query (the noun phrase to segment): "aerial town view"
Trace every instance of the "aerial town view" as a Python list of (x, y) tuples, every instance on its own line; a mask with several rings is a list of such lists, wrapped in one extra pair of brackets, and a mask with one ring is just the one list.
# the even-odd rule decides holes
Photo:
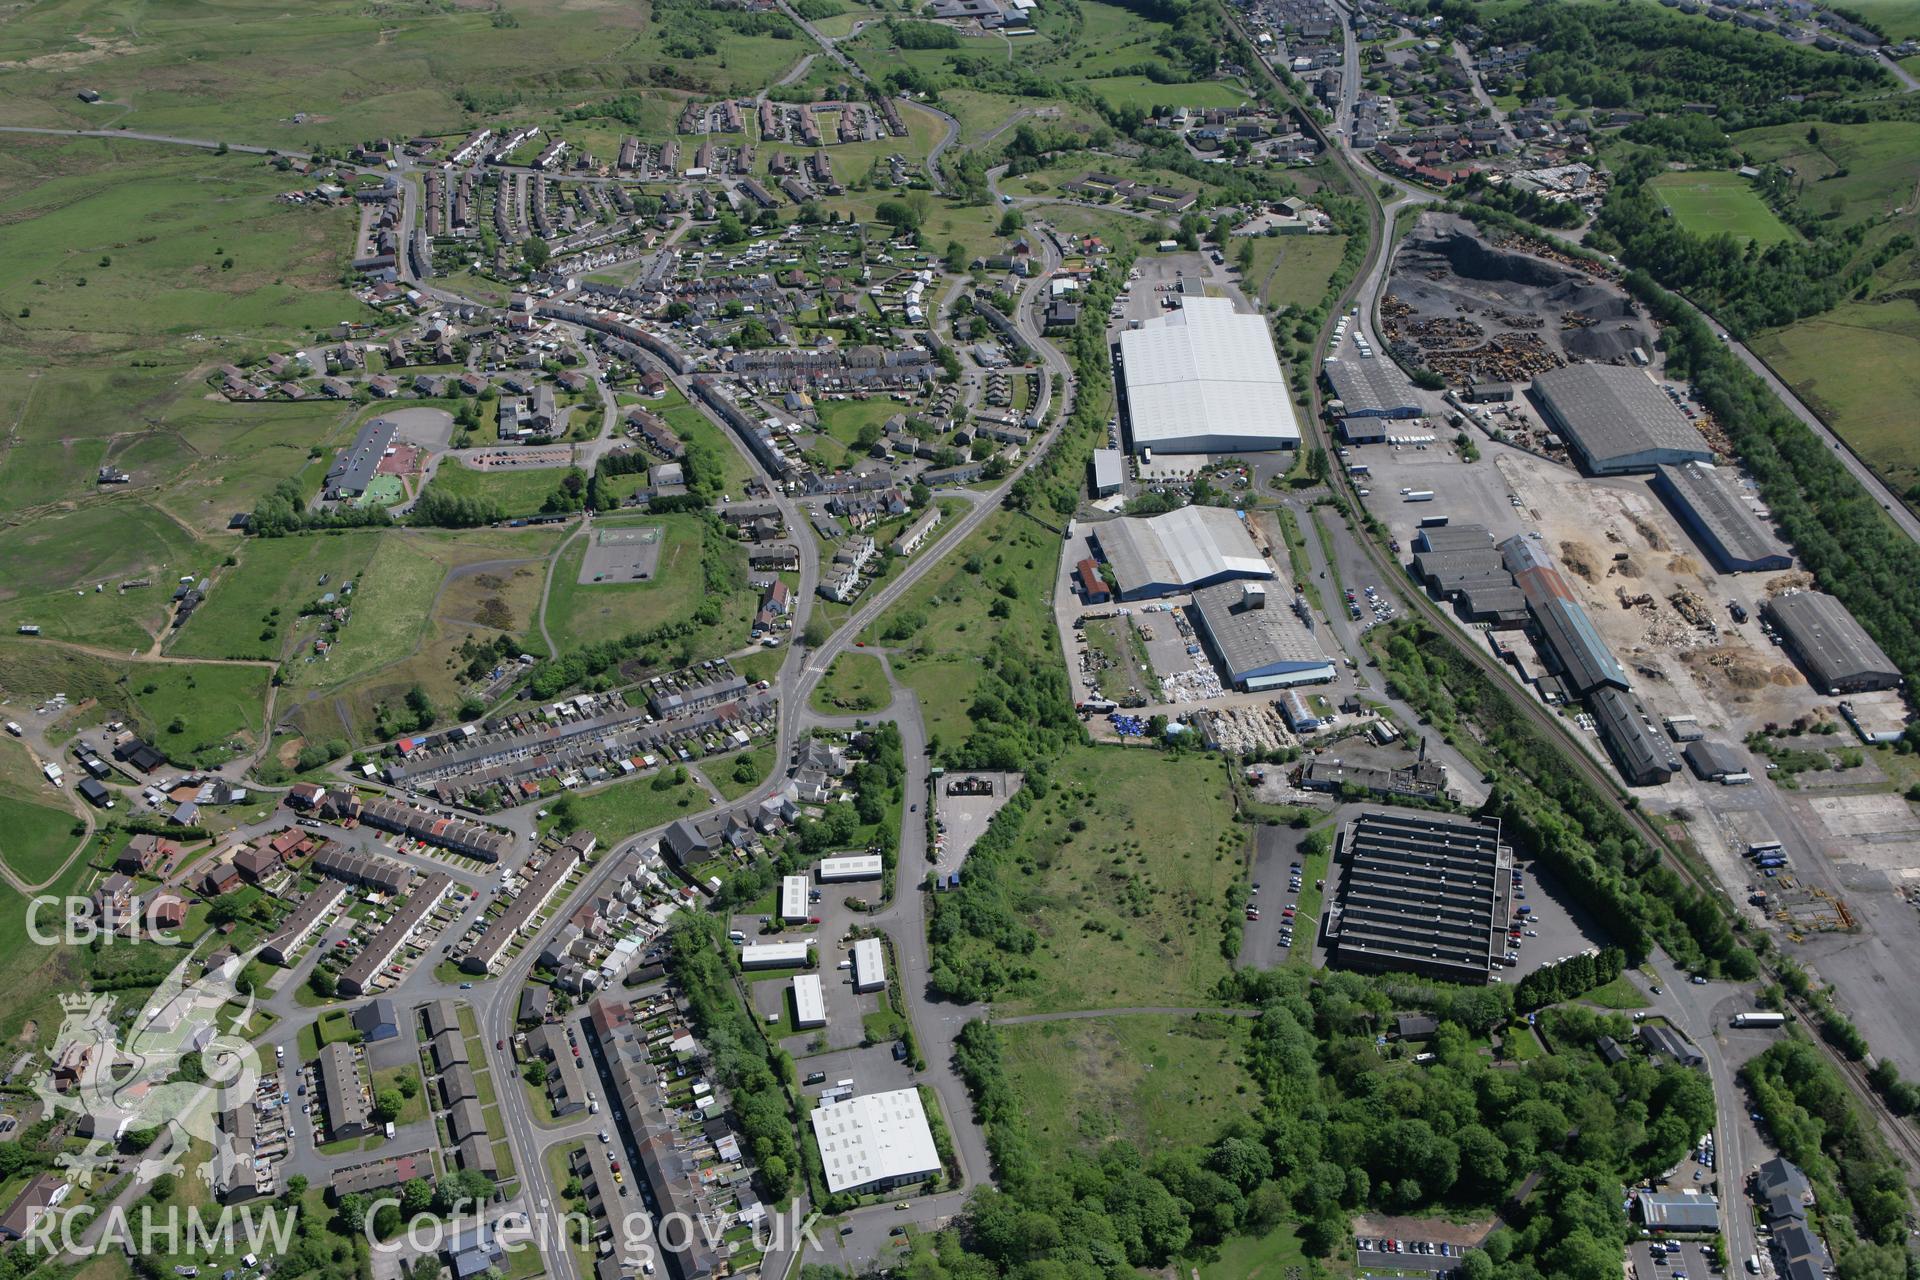
[(1702, 1280), (1920, 1280), (1920, 0), (12, 0), (0, 34), (0, 1280), (835, 1280)]

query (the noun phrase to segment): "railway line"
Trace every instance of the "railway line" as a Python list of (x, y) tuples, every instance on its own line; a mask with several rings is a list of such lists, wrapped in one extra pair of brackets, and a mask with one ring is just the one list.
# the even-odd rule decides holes
[[(1637, 805), (1632, 805), (1619, 782), (1582, 747), (1556, 714), (1506, 685), (1506, 674), (1490, 654), (1463, 634), (1457, 622), (1405, 576), (1405, 570), (1376, 537), (1355, 529), (1352, 536), (1385, 582), (1394, 583), (1414, 611), (1459, 651), (1553, 743), (1566, 763), (1603, 797), (1689, 886), (1706, 894), (1731, 914), (1725, 890), (1710, 873), (1678, 854)], [(1338, 298), (1331, 314), (1341, 314), (1364, 292), (1363, 304), (1371, 314), (1384, 287), (1398, 211), (1435, 200), (1436, 196), (1358, 163), (1343, 142), (1332, 139), (1262, 58), (1252, 61), (1280, 96), (1294, 108), (1308, 131), (1327, 149), (1367, 206), (1371, 244), (1360, 271)], [(1818, 1034), (1810, 1036), (1863, 1102), (1906, 1165), (1910, 1189), (1920, 1189), (1920, 1133), (1887, 1105), (1868, 1079), (1866, 1066), (1851, 1060)], [(1309, 419), (1303, 444), (1332, 449), (1325, 432), (1323, 394), (1317, 375), (1309, 381)], [(1364, 511), (1351, 476), (1334, 467), (1330, 487), (1355, 511)], [(1790, 1002), (1808, 1028), (1819, 1027), (1819, 1013), (1809, 1002), (1792, 998)], [(1313, 348), (1313, 366), (1316, 371), (1325, 355), (1332, 324), (1324, 327)], [(1236, 13), (1224, 5), (1220, 9), (1231, 29), (1252, 44)], [(1383, 204), (1378, 192), (1382, 186), (1399, 194), (1392, 204)]]

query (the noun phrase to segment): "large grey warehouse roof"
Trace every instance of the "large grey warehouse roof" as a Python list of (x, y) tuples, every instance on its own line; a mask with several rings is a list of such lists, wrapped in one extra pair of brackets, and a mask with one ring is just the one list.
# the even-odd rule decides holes
[[(1334, 676), (1333, 663), (1316, 641), (1312, 632), (1287, 604), (1279, 599), (1267, 600), (1259, 607), (1247, 607), (1248, 588), (1246, 584), (1227, 583), (1195, 591), (1193, 601), (1199, 627), (1231, 684), (1253, 682), (1263, 687)], [(1256, 595), (1270, 594), (1254, 587)]]
[(1818, 688), (1843, 690), (1896, 686), (1900, 680), (1899, 670), (1838, 599), (1825, 593), (1806, 591), (1776, 597), (1765, 604), (1764, 611), (1808, 670), (1809, 676)]
[(1690, 462), (1659, 467), (1654, 484), (1723, 572), (1774, 571), (1791, 568), (1793, 558), (1783, 543), (1742, 498), (1727, 472), (1704, 462)]
[(1610, 687), (1600, 687), (1588, 699), (1600, 735), (1612, 753), (1623, 777), (1631, 785), (1652, 785), (1665, 782), (1678, 770), (1678, 764), (1665, 737), (1651, 726), (1637, 704), (1623, 691)]
[(1182, 309), (1121, 334), (1121, 349), (1131, 437), (1134, 448), (1151, 447), (1171, 453), (1208, 453), (1274, 450), (1298, 446), (1301, 434), (1286, 377), (1278, 362), (1264, 316), (1236, 312), (1230, 299), (1196, 297), (1183, 300)]
[(1391, 359), (1376, 358), (1328, 359), (1322, 367), (1337, 396), (1343, 403), (1343, 413), (1349, 416), (1402, 417), (1417, 415), (1421, 409), (1417, 391), (1410, 380)]
[(1629, 682), (1623, 669), (1596, 630), (1590, 616), (1577, 603), (1558, 597), (1530, 599), (1540, 631), (1558, 661), (1568, 687), (1579, 695), (1602, 685), (1627, 688)]
[(1661, 463), (1677, 463), (1691, 459), (1711, 462), (1712, 454), (1700, 432), (1646, 374), (1632, 367), (1596, 364), (1578, 364), (1542, 373), (1532, 383), (1533, 390), (1557, 428), (1564, 432), (1592, 471), (1602, 472), (1649, 469)]
[(1374, 811), (1361, 814), (1346, 830), (1342, 859), (1346, 863), (1334, 919), (1329, 921), (1333, 962), (1350, 967), (1414, 972), (1466, 982), (1484, 983), (1504, 944), (1505, 884), (1510, 875), (1512, 854), (1501, 842), (1498, 821), (1425, 813)]
[(1192, 589), (1230, 578), (1272, 578), (1274, 574), (1239, 517), (1224, 508), (1189, 506), (1154, 517), (1119, 519), (1094, 525), (1091, 532), (1115, 572), (1123, 598), (1131, 599)]
[(1424, 551), (1414, 555), (1413, 571), (1435, 591), (1445, 595), (1471, 582), (1477, 583), (1492, 580), (1512, 585), (1512, 575), (1507, 570), (1500, 554), (1490, 546), (1475, 549)]

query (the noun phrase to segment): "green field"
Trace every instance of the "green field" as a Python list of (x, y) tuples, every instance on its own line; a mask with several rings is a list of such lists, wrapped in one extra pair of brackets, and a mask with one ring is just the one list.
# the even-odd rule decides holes
[[(594, 530), (644, 525), (658, 526), (664, 532), (653, 579), (638, 583), (580, 583), (578, 579), (587, 549), (586, 534), (574, 540), (558, 558), (553, 572), (547, 610), (547, 625), (563, 648), (590, 644), (644, 630), (690, 615), (703, 601), (703, 521), (695, 515), (670, 515), (636, 520), (597, 520)], [(729, 599), (726, 619), (717, 630), (729, 646), (745, 643), (753, 601), (745, 589), (744, 551), (727, 551), (741, 562), (730, 579), (742, 587)]]
[(6, 832), (5, 840), (0, 840), (0, 855), (11, 870), (28, 884), (38, 884), (52, 874), (80, 842), (72, 832), (78, 820), (71, 812), (51, 806), (56, 800), (51, 786), (40, 800), (31, 800), (0, 792), (0, 829)]
[(826, 401), (816, 407), (824, 432), (851, 450), (857, 448), (861, 428), (870, 426), (877, 430), (888, 418), (896, 414), (913, 414), (910, 406), (890, 397), (876, 397), (864, 400)]
[[(897, 678), (916, 692), (930, 735), (955, 743), (966, 737), (975, 685), (982, 671), (981, 660), (989, 651), (1005, 646), (1058, 656), (1059, 642), (1052, 618), (1051, 600), (1060, 543), (1058, 536), (1017, 514), (994, 515), (959, 548), (954, 548), (863, 635), (868, 643), (893, 647), (892, 665)], [(1005, 605), (1008, 616), (1002, 620), (991, 616), (996, 604)]]
[(1688, 230), (1703, 236), (1726, 234), (1743, 243), (1756, 242), (1763, 247), (1796, 238), (1793, 232), (1774, 215), (1748, 180), (1728, 171), (1663, 172), (1648, 184), (1675, 218)]
[(1235, 827), (1222, 762), (1211, 756), (1168, 757), (1156, 751), (1102, 747), (1073, 751), (1052, 768), (1052, 789), (1027, 818), (1019, 839), (1019, 910), (1040, 935), (1040, 946), (1025, 962), (1037, 970), (1037, 978), (1014, 986), (995, 1008), (1034, 1011), (1205, 1004), (1229, 966), (1221, 951), (1222, 926), (1232, 912), (1228, 896), (1243, 866), (1243, 829)]
[(1882, 27), (1889, 38), (1896, 42), (1909, 38), (1920, 37), (1920, 0), (1853, 0), (1846, 6), (1848, 10)]
[[(755, 790), (767, 781), (773, 767), (774, 753), (771, 747), (762, 746), (749, 749), (730, 756), (701, 762), (702, 771), (726, 800), (735, 800)], [(742, 780), (749, 771), (753, 776), (751, 781)]]
[(232, 757), (231, 742), (246, 746), (259, 740), (271, 670), (270, 666), (182, 662), (162, 664), (99, 656), (61, 646), (9, 638), (0, 641), (0, 687), (14, 700), (34, 700), (65, 691), (74, 704), (92, 697), (113, 713), (131, 719), (134, 727), (177, 763), (213, 764)]
[[(170, 645), (170, 652), (182, 656), (279, 659), (295, 630), (296, 614), (328, 592), (337, 594), (363, 573), (385, 535), (376, 531), (358, 531), (336, 536), (251, 539), (237, 547), (238, 566), (220, 569), (206, 600)], [(267, 630), (275, 633), (272, 639), (260, 638)]]
[[(165, 624), (175, 580), (184, 574), (207, 575), (217, 564), (212, 554), (158, 510), (134, 499), (89, 504), (77, 510), (46, 514), (27, 522), (0, 527), (0, 625), (10, 632), (19, 624), (38, 624), (44, 637), (105, 646), (112, 649), (145, 650)], [(121, 592), (120, 584), (144, 578), (150, 585)]]
[(1271, 309), (1282, 310), (1291, 305), (1304, 310), (1317, 306), (1325, 295), (1329, 283), (1342, 258), (1348, 237), (1337, 235), (1296, 235), (1253, 238), (1250, 242), (1254, 247), (1254, 264), (1243, 281)]
[(1892, 296), (1882, 301), (1844, 303), (1827, 313), (1760, 336), (1752, 346), (1814, 410), (1901, 493), (1920, 482), (1920, 440), (1913, 431), (1911, 406), (1920, 400), (1920, 304), (1908, 296)]
[[(404, 4), (368, 6), (343, 0), (315, 0), (300, 7), (298, 22), (287, 22), (287, 8), (260, 0), (71, 0), (14, 15), (0, 32), (0, 106), (9, 122), (66, 127), (116, 126), (292, 148), (373, 137), (460, 133), (474, 120), (462, 98), (486, 111), (574, 104), (598, 91), (612, 92), (670, 83), (697, 90), (756, 90), (769, 84), (810, 48), (802, 41), (745, 35), (717, 25), (711, 54), (666, 57), (647, 6), (604, 0), (509, 0), (487, 5)], [(89, 107), (74, 98), (77, 88), (97, 85), (106, 101)]]
[(1161, 84), (1140, 75), (1119, 75), (1086, 80), (1086, 87), (1114, 107), (1136, 106), (1145, 109), (1159, 107), (1187, 107), (1193, 109), (1236, 107), (1252, 101), (1252, 94), (1235, 82), (1205, 81), (1182, 84)]
[(261, 666), (198, 664), (141, 664), (129, 672), (126, 683), (144, 722), (154, 727), (154, 745), (170, 757), (209, 765), (245, 752), (264, 730), (263, 718), (271, 670)]
[(460, 497), (492, 500), (498, 503), (502, 512), (509, 516), (525, 516), (539, 513), (545, 500), (560, 484), (567, 472), (567, 468), (477, 470), (451, 458), (442, 460), (427, 488), (427, 492), (438, 492)]
[[(709, 806), (703, 791), (690, 781), (675, 785), (657, 785), (670, 776), (671, 766), (663, 764), (660, 773), (612, 783), (594, 792), (570, 794), (570, 808), (581, 828), (595, 831), (604, 847), (643, 831), (666, 824)], [(551, 812), (542, 830), (555, 826), (556, 818)]]
[(1317, 1260), (1310, 1261), (1293, 1226), (1282, 1226), (1262, 1237), (1234, 1236), (1219, 1245), (1217, 1258), (1199, 1269), (1200, 1280), (1284, 1280), (1290, 1276), (1311, 1274), (1309, 1267), (1320, 1268)]
[(871, 654), (848, 651), (840, 654), (813, 691), (811, 702), (815, 710), (827, 714), (863, 713), (878, 710), (890, 704), (892, 698), (881, 659)]
[(1260, 1096), (1241, 1065), (1250, 1023), (1225, 1017), (1128, 1016), (1001, 1026), (1000, 1031), (1016, 1097), (1022, 1100), (1035, 1150), (1063, 1164), (1069, 1153), (1089, 1154), (1110, 1141), (1125, 1140), (1145, 1151), (1172, 1150), (1210, 1141), (1228, 1121), (1253, 1116)]
[(1733, 142), (1757, 164), (1775, 163), (1793, 171), (1791, 187), (1795, 200), (1811, 212), (1822, 215), (1836, 214), (1843, 223), (1886, 217), (1897, 209), (1905, 209), (1909, 222), (1914, 211), (1915, 155), (1920, 153), (1920, 122), (1894, 120), (1857, 124), (1786, 125), (1747, 130), (1733, 135)]
[[(731, 437), (717, 426), (698, 408), (682, 400), (658, 411), (689, 446), (697, 443), (706, 445), (720, 462), (721, 474), (716, 491), (737, 499), (742, 496), (753, 469)], [(677, 393), (668, 400), (677, 398)]]

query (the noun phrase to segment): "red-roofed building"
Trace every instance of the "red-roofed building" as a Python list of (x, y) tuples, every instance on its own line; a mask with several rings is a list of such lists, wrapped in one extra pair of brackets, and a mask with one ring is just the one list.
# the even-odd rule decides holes
[(292, 785), (286, 803), (291, 807), (299, 809), (310, 809), (318, 805), (325, 796), (325, 788), (307, 781)]
[(1111, 597), (1110, 589), (1099, 573), (1097, 565), (1090, 557), (1079, 562), (1076, 573), (1086, 604), (1100, 604), (1108, 602)]

